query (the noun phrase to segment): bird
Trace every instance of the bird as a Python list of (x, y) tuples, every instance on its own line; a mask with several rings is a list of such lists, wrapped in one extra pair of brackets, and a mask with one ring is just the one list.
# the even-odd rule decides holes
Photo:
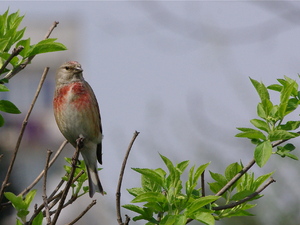
[(102, 129), (100, 111), (96, 97), (90, 85), (85, 80), (83, 76), (83, 70), (80, 64), (76, 61), (70, 61), (65, 63), (64, 63), (58, 68), (55, 79), (55, 89), (53, 101), (53, 108), (55, 120), (60, 131), (70, 144), (76, 148), (77, 144), (77, 139), (83, 137), (83, 145), (80, 149), (80, 153), (82, 156), (85, 163), (88, 176), (89, 190), (89, 195), (92, 199), (96, 191), (104, 195), (104, 191), (98, 175), (97, 160), (102, 165)]

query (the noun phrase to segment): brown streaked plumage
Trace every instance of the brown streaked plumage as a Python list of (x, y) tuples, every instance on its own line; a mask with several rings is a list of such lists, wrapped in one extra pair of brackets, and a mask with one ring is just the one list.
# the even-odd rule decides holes
[(80, 136), (84, 136), (84, 145), (80, 152), (83, 157), (87, 168), (89, 184), (89, 194), (92, 198), (96, 191), (104, 194), (104, 192), (98, 176), (97, 165), (97, 159), (100, 164), (102, 164), (102, 131), (100, 113), (97, 100), (91, 87), (83, 78), (81, 65), (75, 61), (65, 62), (62, 66), (59, 67), (56, 76), (56, 84), (53, 105), (55, 119), (60, 130), (64, 137), (76, 148), (76, 141)]

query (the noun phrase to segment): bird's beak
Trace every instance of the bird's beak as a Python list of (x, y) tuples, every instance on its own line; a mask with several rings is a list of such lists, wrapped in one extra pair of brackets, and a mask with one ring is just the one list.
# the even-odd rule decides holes
[(83, 71), (84, 70), (80, 67), (75, 67), (76, 74), (77, 73), (79, 73)]

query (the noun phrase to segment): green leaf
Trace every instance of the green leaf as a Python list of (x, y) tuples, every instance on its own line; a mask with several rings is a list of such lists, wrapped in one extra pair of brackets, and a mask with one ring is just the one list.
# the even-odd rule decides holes
[(27, 58), (28, 57), (28, 53), (30, 49), (30, 38), (27, 39), (19, 41), (16, 45), (16, 47), (23, 46), (24, 48), (20, 53), (20, 54), (23, 58)]
[(241, 133), (239, 133), (234, 136), (236, 137), (240, 137), (252, 139), (260, 139), (265, 140), (267, 139), (265, 135), (260, 131), (255, 129), (249, 128), (236, 128), (241, 131), (243, 132)]
[(184, 214), (179, 214), (181, 215), (168, 215), (164, 216), (164, 217), (160, 222), (159, 224), (162, 225), (185, 225), (186, 223), (187, 218), (186, 217)]
[(12, 102), (5, 100), (0, 100), (0, 111), (1, 111), (14, 114), (20, 114), (21, 112)]
[(209, 171), (212, 178), (223, 186), (227, 184), (228, 181), (227, 180), (222, 174), (214, 173), (210, 171)]
[(227, 180), (231, 180), (235, 175), (239, 173), (242, 169), (241, 165), (240, 165), (237, 163), (233, 163), (231, 164), (226, 168), (225, 172), (225, 176)]
[(39, 213), (38, 214), (33, 220), (32, 225), (42, 225), (43, 219), (43, 213), (41, 212)]
[(26, 205), (23, 202), (22, 196), (16, 196), (14, 193), (10, 192), (5, 192), (4, 195), (9, 201), (11, 201), (12, 204), (14, 208), (18, 211), (24, 209), (26, 209)]
[(143, 188), (130, 188), (132, 189), (127, 189), (127, 190), (129, 193), (130, 194), (136, 197), (136, 196), (141, 194), (145, 192)]
[(186, 168), (189, 164), (189, 163), (188, 159), (187, 161), (184, 161), (180, 163), (176, 166), (177, 170), (181, 173), (179, 174), (182, 174)]
[(255, 187), (255, 189), (258, 189), (266, 180), (272, 176), (274, 172), (272, 172), (267, 174), (266, 174), (258, 177), (255, 181), (254, 183)]
[(270, 142), (271, 141), (264, 141), (256, 146), (254, 154), (254, 158), (256, 162), (259, 167), (263, 167), (266, 163), (272, 154), (272, 146)]
[(194, 212), (195, 212), (199, 210), (206, 205), (215, 201), (221, 197), (219, 196), (215, 196), (209, 195), (211, 196), (200, 197), (202, 198), (197, 199), (192, 202), (187, 207), (187, 214), (189, 218)]
[(281, 92), (283, 88), (283, 86), (278, 84), (274, 84), (272, 85), (271, 85), (267, 87), (268, 89), (276, 91)]
[(293, 138), (299, 136), (299, 134), (298, 133), (294, 133), (283, 130), (274, 130), (276, 131), (272, 131), (269, 133), (269, 137), (270, 141), (285, 140)]
[(144, 209), (141, 207), (131, 204), (125, 204), (127, 205), (123, 205), (122, 207), (132, 211), (140, 214), (144, 214)]
[(259, 95), (260, 98), (262, 102), (266, 100), (266, 99), (269, 100), (270, 98), (268, 91), (264, 84), (259, 82), (255, 80), (250, 78), (251, 81), (256, 90)]
[(197, 182), (201, 175), (210, 163), (211, 162), (204, 164), (198, 167), (195, 173), (193, 181), (195, 183)]
[(192, 216), (192, 218), (203, 223), (207, 225), (213, 225), (215, 224), (215, 220), (213, 216), (210, 212), (195, 212)]
[(265, 121), (257, 119), (253, 119), (249, 121), (253, 124), (253, 125), (259, 129), (263, 130), (267, 132), (269, 131), (269, 127), (267, 123)]
[(163, 186), (163, 177), (155, 171), (151, 169), (135, 168), (131, 168), (135, 171), (147, 177), (153, 182), (157, 183), (158, 185)]
[(248, 190), (244, 190), (242, 191), (241, 191), (233, 195), (230, 200), (233, 201), (237, 201), (241, 200), (250, 195), (253, 194), (253, 191)]
[(36, 194), (37, 191), (34, 189), (35, 190), (31, 190), (26, 196), (24, 202), (27, 206), (27, 209), (34, 198)]
[(288, 121), (287, 123), (279, 126), (279, 129), (285, 130), (289, 131), (287, 130), (295, 130), (300, 127), (300, 121)]
[(43, 53), (59, 51), (67, 50), (67, 48), (62, 44), (54, 41), (58, 39), (52, 38), (50, 39), (43, 40), (38, 43), (35, 45), (33, 45), (31, 51), (29, 52), (27, 57), (28, 57), (39, 54)]
[(287, 112), (286, 111), (289, 99), (294, 88), (295, 82), (293, 82), (284, 87), (283, 90), (282, 90), (280, 98), (280, 102), (278, 112), (281, 119), (289, 113)]
[(154, 192), (146, 192), (148, 193), (143, 193), (137, 196), (131, 201), (132, 203), (145, 202), (166, 202), (166, 198), (162, 193)]
[(0, 92), (8, 92), (9, 90), (5, 85), (1, 84), (0, 85)]

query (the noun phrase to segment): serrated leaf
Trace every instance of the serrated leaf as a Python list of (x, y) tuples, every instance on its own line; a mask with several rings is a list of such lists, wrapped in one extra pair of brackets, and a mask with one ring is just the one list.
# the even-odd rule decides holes
[(7, 100), (0, 100), (0, 111), (1, 111), (14, 114), (20, 114), (21, 112), (13, 103)]
[(254, 154), (254, 158), (256, 162), (259, 167), (263, 167), (269, 159), (272, 154), (272, 146), (270, 142), (271, 141), (265, 141), (256, 146)]

